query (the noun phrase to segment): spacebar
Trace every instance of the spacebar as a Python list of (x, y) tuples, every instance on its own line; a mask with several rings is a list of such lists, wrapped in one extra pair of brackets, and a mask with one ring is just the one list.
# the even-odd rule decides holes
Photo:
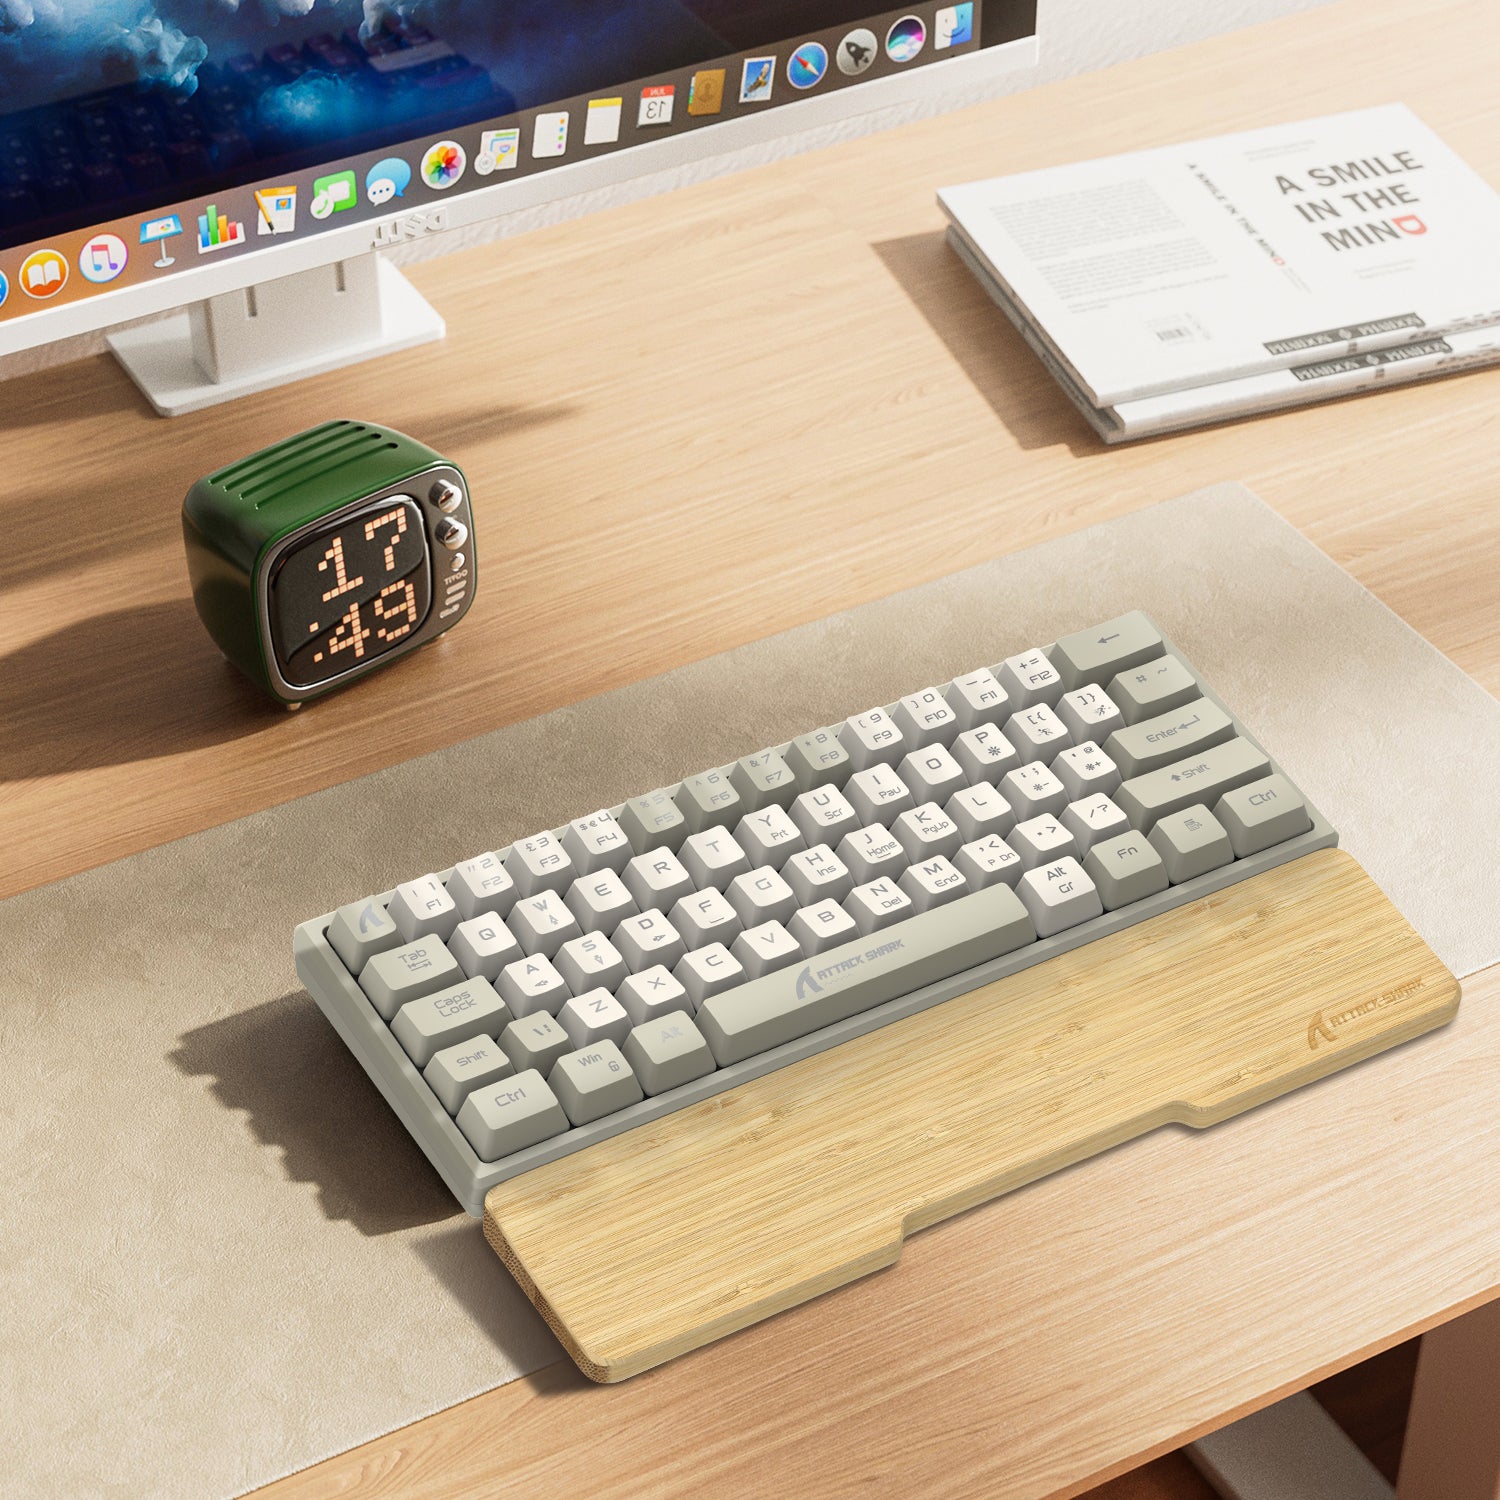
[(966, 896), (823, 953), (801, 965), (786, 968), (708, 998), (697, 1012), (696, 1021), (719, 1066), (738, 1062), (1030, 943), (1036, 938), (1031, 918), (1010, 886), (1000, 884)]

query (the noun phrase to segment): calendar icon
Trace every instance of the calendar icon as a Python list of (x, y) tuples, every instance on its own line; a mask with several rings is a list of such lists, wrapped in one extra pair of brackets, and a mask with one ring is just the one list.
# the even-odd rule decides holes
[(638, 117), (638, 127), (671, 125), (675, 99), (675, 87), (670, 84), (643, 88), (641, 95)]

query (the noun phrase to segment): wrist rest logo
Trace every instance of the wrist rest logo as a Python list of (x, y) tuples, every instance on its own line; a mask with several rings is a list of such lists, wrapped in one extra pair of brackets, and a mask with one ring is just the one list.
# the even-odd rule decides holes
[(1353, 1007), (1329, 1014), (1321, 1010), (1314, 1015), (1308, 1025), (1307, 1036), (1309, 1048), (1316, 1051), (1321, 1044), (1334, 1044), (1338, 1030), (1372, 1013), (1397, 1003), (1422, 988), (1425, 980), (1417, 978)]

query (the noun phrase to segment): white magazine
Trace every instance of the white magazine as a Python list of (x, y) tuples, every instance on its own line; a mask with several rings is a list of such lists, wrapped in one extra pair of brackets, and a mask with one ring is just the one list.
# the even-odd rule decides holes
[(1096, 408), (1500, 323), (1500, 196), (1404, 105), (1393, 104), (1286, 125), (945, 188), (937, 196), (964, 246)]

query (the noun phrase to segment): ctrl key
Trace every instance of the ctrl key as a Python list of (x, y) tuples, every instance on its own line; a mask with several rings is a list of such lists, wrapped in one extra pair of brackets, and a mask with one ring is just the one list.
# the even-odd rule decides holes
[(566, 1131), (570, 1125), (555, 1094), (537, 1071), (527, 1070), (507, 1079), (481, 1087), (470, 1094), (459, 1109), (456, 1122), (480, 1159), (492, 1163)]

